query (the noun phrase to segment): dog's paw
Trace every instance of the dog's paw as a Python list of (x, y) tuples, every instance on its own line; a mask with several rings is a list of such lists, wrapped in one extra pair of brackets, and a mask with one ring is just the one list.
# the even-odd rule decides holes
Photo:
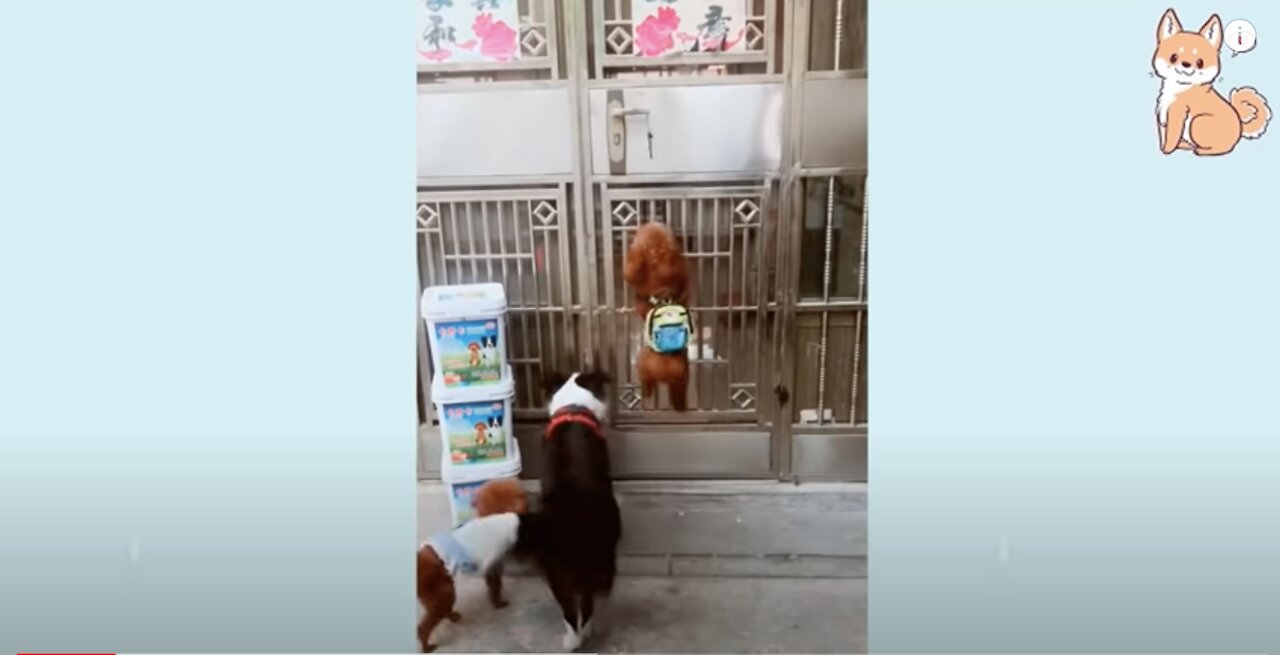
[(491, 599), (491, 603), (494, 608), (498, 609), (507, 608), (510, 604), (507, 600), (500, 598), (495, 599)]
[(435, 651), (438, 646), (434, 644), (430, 644), (422, 647), (422, 653), (431, 653)]
[(460, 622), (462, 619), (462, 615), (457, 612), (451, 612), (447, 617), (449, 621), (454, 622)]
[(582, 640), (582, 636), (567, 622), (565, 622), (565, 633), (562, 639), (562, 649), (566, 652), (574, 652), (581, 646)]

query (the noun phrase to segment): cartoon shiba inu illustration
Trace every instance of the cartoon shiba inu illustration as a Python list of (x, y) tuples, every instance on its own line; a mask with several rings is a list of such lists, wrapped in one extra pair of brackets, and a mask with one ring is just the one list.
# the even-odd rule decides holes
[(1223, 44), (1223, 26), (1218, 15), (1212, 15), (1198, 32), (1184, 31), (1174, 9), (1168, 9), (1161, 18), (1157, 30), (1157, 45), (1152, 62), (1154, 72), (1161, 80), (1161, 89), (1157, 99), (1156, 114), (1161, 151), (1168, 155), (1178, 149), (1189, 150), (1200, 156), (1222, 155), (1232, 152), (1241, 139), (1257, 139), (1265, 132), (1272, 114), (1265, 98), (1253, 87), (1233, 88), (1225, 99), (1212, 85), (1220, 73), (1220, 49)]

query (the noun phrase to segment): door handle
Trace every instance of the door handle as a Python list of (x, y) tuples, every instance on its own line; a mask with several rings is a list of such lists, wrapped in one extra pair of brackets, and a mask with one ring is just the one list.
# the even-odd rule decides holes
[(644, 128), (648, 143), (648, 156), (653, 159), (653, 135), (649, 124), (651, 111), (646, 107), (626, 107), (622, 90), (617, 89), (606, 92), (606, 147), (609, 163), (610, 174), (621, 175), (626, 173), (628, 117), (643, 117), (646, 122)]
[(646, 124), (645, 128), (648, 145), (648, 158), (653, 159), (653, 132), (647, 123), (650, 118), (650, 109), (635, 107), (623, 107), (620, 101), (610, 101), (609, 106), (610, 125), (609, 144), (610, 161), (616, 164), (625, 162), (626, 155), (625, 144), (628, 117), (644, 117)]
[(617, 106), (613, 106), (610, 111), (611, 116), (617, 118), (624, 118), (634, 116), (643, 116), (647, 118), (650, 114), (650, 110), (643, 108), (626, 108)]

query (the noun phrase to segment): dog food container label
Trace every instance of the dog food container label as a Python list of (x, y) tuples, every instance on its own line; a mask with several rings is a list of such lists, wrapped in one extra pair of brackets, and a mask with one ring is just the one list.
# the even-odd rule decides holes
[(506, 299), (503, 285), (495, 283), (431, 287), (423, 291), (421, 302), (422, 317), (426, 322), (434, 369), (441, 377), (445, 387), (451, 389), (500, 384), (504, 381), (505, 365), (507, 357), (506, 332)]
[(476, 492), (487, 480), (460, 482), (449, 485), (450, 501), (450, 506), (455, 527), (460, 526), (474, 517), (473, 497)]
[(437, 373), (433, 379), (432, 392), (437, 411), (444, 446), (452, 464), (460, 466), (501, 462), (508, 458), (511, 438), (513, 385), (509, 370), (497, 385), (449, 390), (443, 383), (442, 374)]
[(518, 477), (522, 467), (519, 448), (515, 440), (511, 438), (510, 445), (511, 456), (503, 462), (458, 466), (454, 464), (446, 451), (441, 463), (441, 477), (447, 492), (454, 527), (459, 526), (474, 517), (473, 498), (475, 493), (485, 482), (495, 479)]

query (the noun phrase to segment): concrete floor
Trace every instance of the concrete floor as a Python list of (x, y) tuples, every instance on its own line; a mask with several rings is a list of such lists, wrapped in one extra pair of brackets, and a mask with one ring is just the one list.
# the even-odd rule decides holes
[[(630, 577), (619, 577), (612, 597), (600, 605), (593, 636), (580, 648), (582, 652), (615, 653), (863, 653), (866, 649), (867, 604), (865, 579)], [(464, 615), (461, 623), (440, 625), (432, 639), (441, 652), (560, 652), (564, 630), (560, 612), (541, 578), (508, 576), (505, 593), (512, 605), (500, 611), (489, 607), (480, 578), (459, 579), (457, 610)]]

